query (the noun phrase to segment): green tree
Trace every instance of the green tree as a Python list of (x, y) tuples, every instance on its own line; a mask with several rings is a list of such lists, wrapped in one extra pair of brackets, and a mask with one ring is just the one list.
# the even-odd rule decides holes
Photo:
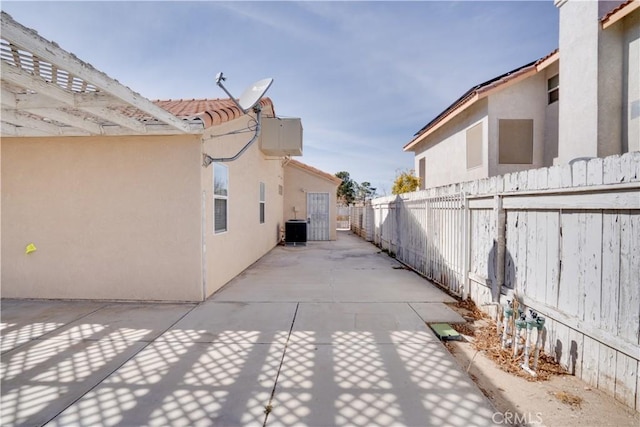
[(366, 202), (366, 201), (371, 199), (376, 196), (376, 188), (371, 186), (370, 182), (365, 181), (358, 185), (357, 193), (357, 197), (358, 201)]
[(397, 175), (392, 188), (392, 194), (396, 195), (405, 193), (415, 191), (419, 188), (420, 184), (420, 178), (416, 177), (413, 170), (406, 170), (397, 174)]
[(337, 190), (337, 195), (338, 201), (347, 205), (351, 204), (355, 201), (356, 195), (357, 183), (351, 179), (350, 175), (347, 171), (342, 171), (335, 174), (336, 177), (342, 179), (342, 183), (340, 185)]

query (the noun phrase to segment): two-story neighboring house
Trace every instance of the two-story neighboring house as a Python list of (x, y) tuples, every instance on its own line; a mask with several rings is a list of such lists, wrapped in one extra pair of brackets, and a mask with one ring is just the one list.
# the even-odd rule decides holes
[(472, 88), (419, 131), (403, 150), (415, 152), (415, 169), (421, 179), (421, 187), (426, 188), (488, 177), (531, 168), (541, 167), (552, 162), (553, 153), (557, 153), (558, 92), (557, 88), (558, 72), (558, 52), (554, 52), (546, 57), (511, 71)]
[(542, 58), (473, 87), (416, 133), (403, 150), (415, 152), (415, 169), (421, 179), (421, 189), (565, 163), (581, 157), (598, 157), (640, 150), (640, 13), (638, 0), (622, 2), (585, 2), (569, 0), (555, 2), (560, 10), (560, 32), (559, 49)]

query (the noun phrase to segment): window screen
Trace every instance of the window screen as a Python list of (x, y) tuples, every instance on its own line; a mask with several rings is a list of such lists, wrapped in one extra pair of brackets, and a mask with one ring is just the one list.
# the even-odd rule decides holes
[(467, 169), (476, 168), (474, 167), (482, 166), (483, 162), (482, 148), (483, 142), (483, 132), (482, 123), (478, 123), (466, 131), (466, 151)]
[(548, 79), (548, 104), (551, 104), (559, 100), (559, 76), (558, 74)]
[(229, 196), (228, 186), (229, 182), (228, 177), (228, 168), (226, 165), (218, 163), (214, 163), (213, 172), (213, 187), (214, 209), (214, 233), (219, 233), (227, 231), (228, 223), (228, 194)]
[(259, 219), (261, 224), (265, 222), (265, 211), (266, 197), (265, 184), (262, 182), (260, 182), (259, 189)]

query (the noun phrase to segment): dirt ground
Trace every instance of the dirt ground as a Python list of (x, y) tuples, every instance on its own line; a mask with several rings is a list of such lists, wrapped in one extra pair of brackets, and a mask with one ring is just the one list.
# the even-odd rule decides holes
[[(630, 409), (599, 390), (592, 388), (576, 377), (566, 374), (549, 374), (547, 380), (531, 381), (501, 369), (495, 361), (486, 356), (484, 351), (478, 351), (472, 342), (474, 337), (463, 335), (466, 339), (462, 341), (450, 341), (445, 344), (465, 371), (466, 370), (484, 393), (492, 402), (498, 412), (494, 416), (496, 424), (509, 425), (554, 426), (598, 426), (640, 426), (640, 413)], [(477, 333), (479, 338), (484, 338), (481, 334), (495, 327), (485, 319), (479, 319), (464, 308), (451, 306), (470, 322), (455, 328), (462, 332), (470, 334)], [(546, 365), (550, 371), (562, 371)]]

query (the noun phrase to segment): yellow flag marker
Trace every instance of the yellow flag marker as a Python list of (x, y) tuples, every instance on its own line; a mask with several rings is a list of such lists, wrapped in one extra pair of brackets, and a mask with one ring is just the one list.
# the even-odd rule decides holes
[(32, 243), (30, 243), (30, 244), (26, 246), (25, 254), (29, 254), (36, 251), (37, 250), (36, 246)]

